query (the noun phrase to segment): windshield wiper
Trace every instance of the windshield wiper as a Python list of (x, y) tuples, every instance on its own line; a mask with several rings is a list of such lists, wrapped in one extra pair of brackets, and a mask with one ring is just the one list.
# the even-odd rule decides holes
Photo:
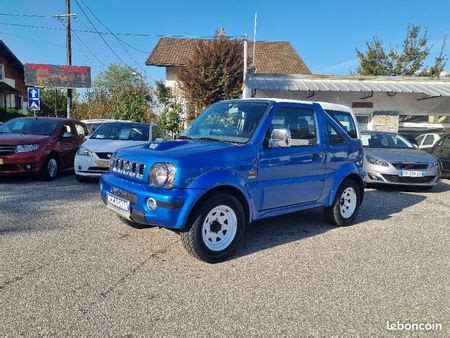
[(217, 142), (226, 143), (230, 143), (228, 142), (227, 141), (214, 138), (208, 137), (201, 137), (196, 139), (199, 139), (197, 140), (210, 141)]
[(191, 140), (192, 138), (188, 136), (182, 135), (177, 138), (179, 139), (187, 139)]

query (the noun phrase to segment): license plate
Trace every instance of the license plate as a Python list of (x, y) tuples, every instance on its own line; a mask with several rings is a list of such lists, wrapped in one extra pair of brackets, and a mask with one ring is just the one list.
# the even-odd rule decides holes
[(107, 206), (120, 213), (128, 217), (130, 214), (130, 201), (127, 200), (108, 193), (107, 196)]
[(102, 160), (98, 161), (95, 162), (97, 167), (103, 167), (101, 168), (109, 167), (110, 165), (110, 161), (100, 161)]
[(1, 157), (0, 159), (0, 165), (3, 165), (4, 163), (4, 161)]
[(425, 172), (421, 171), (413, 171), (407, 170), (404, 170), (400, 171), (400, 176), (405, 177), (421, 177), (425, 176)]

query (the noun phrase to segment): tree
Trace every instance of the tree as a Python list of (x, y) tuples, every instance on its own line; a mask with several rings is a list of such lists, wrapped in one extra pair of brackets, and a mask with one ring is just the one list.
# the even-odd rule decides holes
[(90, 118), (111, 118), (136, 121), (152, 121), (156, 118), (151, 109), (152, 99), (152, 93), (151, 88), (137, 71), (129, 67), (116, 65), (112, 64), (103, 72), (98, 75), (93, 83), (93, 89), (86, 93), (84, 102), (79, 104), (74, 110), (74, 116), (85, 119)]
[(182, 125), (181, 115), (183, 111), (181, 105), (174, 103), (169, 103), (164, 109), (160, 115), (158, 119), (158, 125), (164, 133), (172, 138), (177, 138), (180, 134), (183, 128)]
[[(46, 89), (40, 89), (41, 110), (45, 116), (55, 116), (55, 103), (56, 107), (57, 116), (62, 117), (67, 116), (67, 93), (65, 90), (46, 88)], [(56, 95), (56, 100), (54, 99)]]
[(431, 46), (428, 45), (427, 31), (426, 29), (422, 35), (420, 26), (412, 25), (408, 26), (406, 37), (402, 44), (402, 48), (400, 52), (393, 48), (385, 49), (382, 42), (376, 36), (370, 41), (366, 41), (366, 51), (356, 50), (360, 63), (356, 71), (361, 75), (390, 76), (425, 76), (434, 77), (439, 76), (440, 72), (443, 71), (448, 59), (444, 51), (446, 42), (445, 38), (440, 53), (435, 59), (434, 65), (430, 67), (424, 67), (424, 63), (431, 51)]
[(225, 99), (236, 98), (240, 96), (242, 87), (243, 65), (243, 46), (242, 41), (228, 39), (223, 31), (219, 31), (213, 40), (199, 40), (196, 44), (192, 54), (188, 60), (186, 66), (182, 68), (178, 75), (180, 88), (189, 105), (193, 107), (194, 111), (192, 115), (187, 117), (190, 119), (196, 117), (202, 109), (214, 102)]

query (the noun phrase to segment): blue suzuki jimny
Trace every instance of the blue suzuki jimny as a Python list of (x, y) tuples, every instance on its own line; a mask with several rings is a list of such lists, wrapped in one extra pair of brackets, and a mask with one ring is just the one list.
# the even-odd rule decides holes
[(321, 103), (268, 99), (241, 99), (219, 102), (210, 106), (198, 117), (178, 140), (155, 142), (144, 145), (121, 149), (112, 156), (110, 170), (101, 177), (100, 185), (102, 199), (107, 206), (117, 212), (126, 223), (152, 225), (173, 229), (179, 232), (185, 249), (195, 257), (208, 262), (222, 261), (233, 253), (242, 239), (247, 223), (264, 218), (316, 207), (323, 207), (328, 220), (338, 226), (349, 225), (355, 217), (363, 198), (363, 163), (361, 142), (357, 138), (356, 123), (350, 109), (344, 106)]

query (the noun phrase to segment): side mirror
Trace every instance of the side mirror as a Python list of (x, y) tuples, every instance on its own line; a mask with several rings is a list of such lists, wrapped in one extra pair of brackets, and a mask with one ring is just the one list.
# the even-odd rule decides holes
[(290, 147), (291, 145), (291, 135), (289, 130), (287, 129), (273, 129), (271, 133), (271, 137), (268, 141), (268, 146), (269, 148)]
[(65, 131), (62, 135), (62, 138), (69, 138), (73, 137), (73, 136), (72, 132)]

